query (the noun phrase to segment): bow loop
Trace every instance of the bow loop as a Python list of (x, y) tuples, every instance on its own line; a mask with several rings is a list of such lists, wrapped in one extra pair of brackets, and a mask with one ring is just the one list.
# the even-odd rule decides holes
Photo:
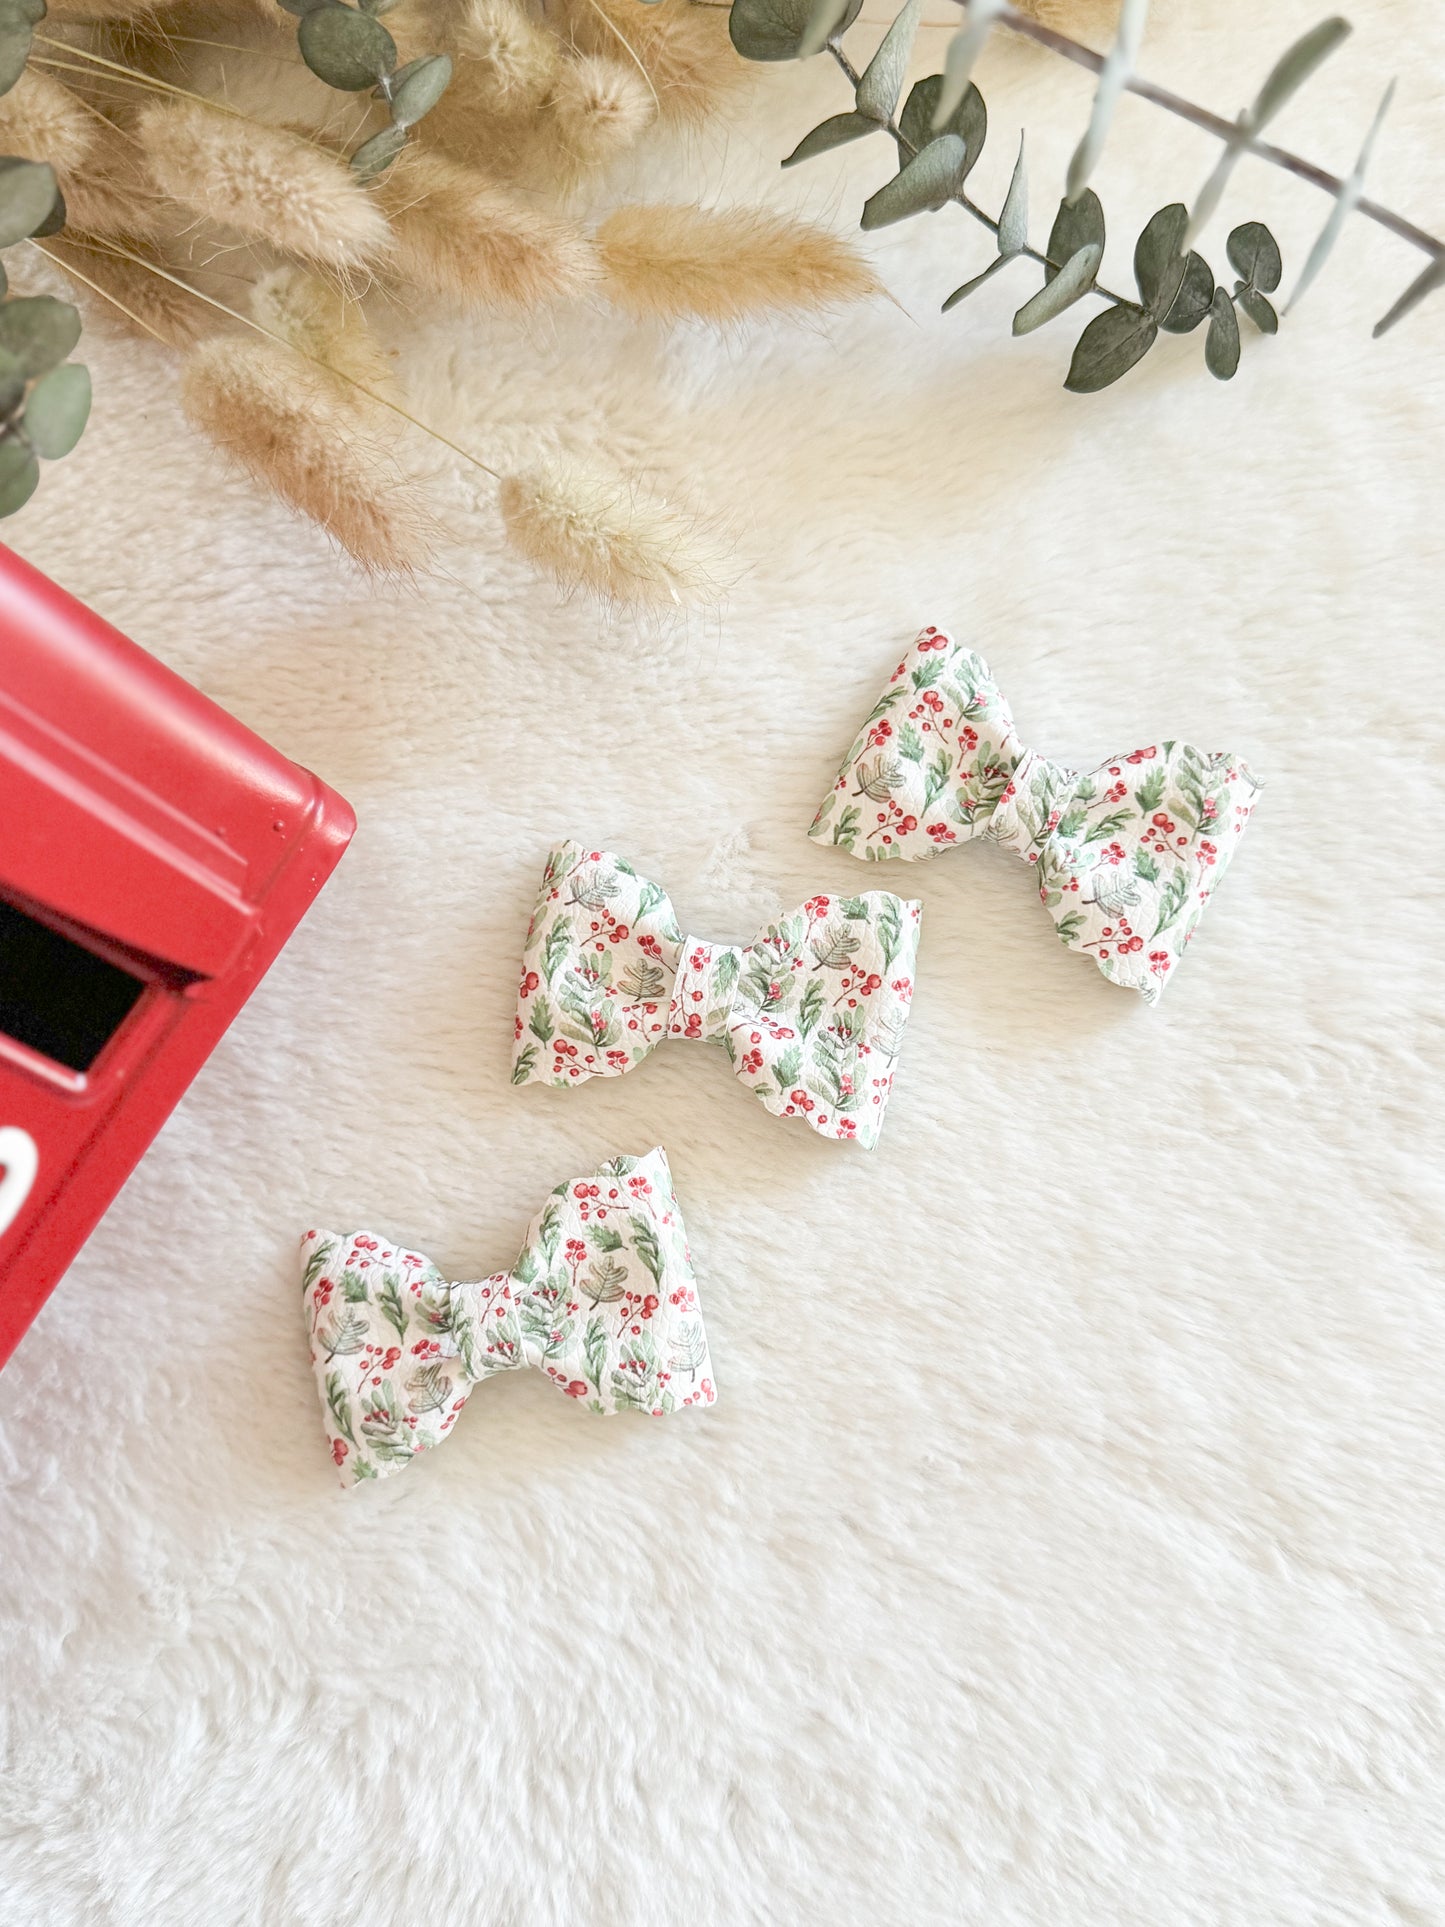
[(444, 1440), (474, 1387), (500, 1372), (534, 1366), (595, 1413), (634, 1409), (660, 1416), (687, 1406), (711, 1404), (716, 1396), (686, 1234), (664, 1153), (658, 1148), (643, 1158), (619, 1158), (555, 1190), (533, 1222), (515, 1266), (475, 1283), (449, 1283), (427, 1259), (367, 1233), (308, 1232), (302, 1240), (304, 1309), (331, 1452), (344, 1484), (389, 1475)]
[(1241, 759), (1172, 740), (1126, 753), (1083, 776), (1022, 745), (1008, 707), (983, 659), (936, 628), (927, 628), (898, 667), (850, 749), (809, 833), (865, 858), (925, 859), (954, 844), (985, 836), (1028, 861), (1063, 944), (1093, 957), (1106, 978), (1157, 1002), (1250, 819), (1260, 785)]
[(683, 937), (665, 892), (615, 856), (571, 843), (558, 846), (548, 860), (524, 955), (515, 1032), (513, 1081), (563, 1085), (630, 1070), (666, 1036), (722, 1044), (737, 1076), (776, 1115), (801, 1117), (820, 1134), (872, 1146), (878, 1136), (911, 999), (921, 906), (881, 891), (850, 897), (815, 896), (742, 947)]

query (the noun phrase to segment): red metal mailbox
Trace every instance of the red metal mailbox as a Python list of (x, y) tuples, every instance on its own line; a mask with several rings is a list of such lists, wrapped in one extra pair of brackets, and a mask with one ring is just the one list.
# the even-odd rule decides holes
[(18, 558), (0, 546), (0, 1366), (311, 903), (344, 851), (356, 823), (349, 805)]

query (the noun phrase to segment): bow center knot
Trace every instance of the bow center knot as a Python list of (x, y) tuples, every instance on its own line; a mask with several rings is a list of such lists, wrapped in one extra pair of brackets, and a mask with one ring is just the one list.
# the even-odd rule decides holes
[(667, 1021), (667, 1036), (722, 1043), (727, 1038), (735, 991), (742, 970), (743, 948), (688, 938), (682, 948)]
[(1032, 864), (1038, 863), (1045, 849), (1056, 840), (1079, 781), (1077, 773), (1031, 750), (1026, 750), (1015, 768), (1007, 786), (987, 824), (985, 834)]

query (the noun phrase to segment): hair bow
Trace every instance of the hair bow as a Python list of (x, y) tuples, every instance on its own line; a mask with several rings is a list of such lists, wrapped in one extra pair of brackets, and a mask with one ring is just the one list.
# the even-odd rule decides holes
[(1157, 1002), (1246, 826), (1260, 786), (1242, 760), (1228, 753), (1208, 754), (1184, 742), (1166, 742), (1116, 756), (1084, 775), (1022, 746), (1007, 704), (981, 656), (933, 627), (925, 629), (892, 677), (842, 764), (835, 786), (819, 809), (809, 833), (865, 858), (926, 859), (955, 843), (986, 835), (1037, 868), (1040, 894), (1065, 945), (1093, 957), (1106, 978)]
[(729, 946), (683, 937), (667, 894), (615, 855), (567, 841), (551, 851), (527, 936), (515, 1030), (513, 1082), (563, 1085), (628, 1071), (668, 1036), (718, 1043), (727, 1051), (736, 1074), (775, 1115), (803, 1117), (819, 1133), (871, 1147), (877, 1140), (911, 999), (921, 906), (881, 891), (852, 897), (813, 896), (798, 911), (765, 928), (749, 946)]
[(529, 1364), (542, 1370), (566, 1393), (601, 1415), (631, 1408), (655, 1416), (714, 1403), (716, 1392), (686, 1235), (665, 1153), (658, 1147), (642, 1158), (618, 1157), (584, 1178), (559, 1185), (530, 1226), (521, 1254), (512, 1268), (477, 1283), (448, 1283), (425, 1257), (365, 1233), (307, 1232), (302, 1240), (304, 1309), (328, 1438), (343, 1485), (390, 1475), (445, 1438), (474, 1387), (494, 1374)]

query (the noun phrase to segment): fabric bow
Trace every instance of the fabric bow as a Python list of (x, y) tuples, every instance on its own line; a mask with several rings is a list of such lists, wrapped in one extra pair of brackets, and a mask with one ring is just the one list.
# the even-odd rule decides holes
[(302, 1240), (303, 1300), (313, 1361), (333, 1458), (344, 1485), (391, 1475), (446, 1437), (473, 1388), (496, 1373), (531, 1364), (596, 1414), (633, 1409), (655, 1416), (715, 1402), (715, 1385), (684, 1225), (664, 1152), (658, 1147), (642, 1158), (618, 1157), (584, 1178), (559, 1185), (531, 1225), (515, 1265), (478, 1283), (448, 1283), (426, 1258), (366, 1233), (307, 1232)]
[(983, 835), (1014, 851), (1038, 869), (1040, 894), (1065, 945), (1092, 956), (1107, 979), (1157, 1002), (1246, 827), (1260, 786), (1242, 760), (1227, 753), (1209, 754), (1183, 742), (1166, 742), (1117, 756), (1083, 775), (1022, 746), (1006, 703), (982, 657), (933, 627), (924, 630), (893, 676), (849, 752), (809, 832), (862, 858), (924, 859), (955, 843)]
[(921, 906), (881, 891), (850, 897), (813, 896), (796, 912), (765, 928), (749, 946), (726, 946), (683, 936), (667, 894), (613, 854), (567, 841), (551, 851), (527, 936), (515, 1029), (513, 1082), (565, 1085), (628, 1071), (668, 1036), (720, 1043), (739, 1077), (776, 1116), (800, 1116), (825, 1137), (876, 1144), (912, 995)]

